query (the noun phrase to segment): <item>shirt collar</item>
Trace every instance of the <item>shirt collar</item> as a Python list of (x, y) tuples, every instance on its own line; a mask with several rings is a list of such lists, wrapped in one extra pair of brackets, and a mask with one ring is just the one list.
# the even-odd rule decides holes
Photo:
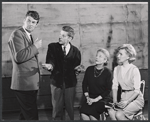
[[(65, 47), (66, 52), (66, 56), (68, 54), (71, 47), (70, 43), (69, 43), (65, 46), (66, 48)], [(64, 46), (62, 44), (62, 49), (64, 49)]]
[[(70, 48), (70, 43), (69, 43), (65, 46), (67, 50), (68, 49)], [(64, 48), (64, 45), (62, 45), (62, 48)]]
[(30, 36), (31, 34), (27, 31), (26, 30), (24, 27), (23, 25), (23, 28), (28, 36), (30, 40)]
[(122, 68), (127, 70), (133, 65), (131, 64), (127, 64), (124, 66), (122, 66)]

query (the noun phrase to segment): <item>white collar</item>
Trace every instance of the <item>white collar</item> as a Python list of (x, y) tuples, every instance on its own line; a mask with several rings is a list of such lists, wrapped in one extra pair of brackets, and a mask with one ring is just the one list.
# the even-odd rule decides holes
[(131, 64), (127, 64), (123, 66), (122, 64), (122, 67), (127, 69), (131, 67), (132, 64), (130, 63)]
[(132, 64), (126, 64), (125, 66), (121, 66), (121, 68), (122, 74), (126, 74), (126, 73), (132, 66)]
[[(69, 51), (71, 46), (69, 42), (65, 47), (66, 47), (65, 50), (66, 50), (66, 54), (68, 54)], [(62, 45), (62, 50), (64, 47), (64, 45)]]
[(62, 48), (66, 47), (67, 48), (71, 47), (70, 46), (70, 44), (69, 42), (66, 46), (62, 45)]
[(31, 34), (27, 31), (26, 30), (24, 27), (23, 25), (23, 28), (28, 36), (30, 40), (30, 36)]

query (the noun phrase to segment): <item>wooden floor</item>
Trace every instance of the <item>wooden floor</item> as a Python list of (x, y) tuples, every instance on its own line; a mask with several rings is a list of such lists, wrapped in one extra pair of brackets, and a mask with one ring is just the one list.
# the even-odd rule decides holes
[[(52, 110), (51, 109), (47, 109), (43, 110), (42, 108), (42, 110), (38, 110), (39, 120), (52, 120)], [(14, 111), (16, 112), (12, 111), (14, 112), (3, 112), (2, 115), (2, 120), (18, 120), (19, 112), (20, 111)], [(74, 116), (75, 120), (80, 120), (79, 112), (79, 108), (74, 108)], [(64, 110), (64, 120), (69, 120), (69, 118), (66, 112)]]
[[(52, 120), (52, 110), (51, 109), (48, 109), (44, 110), (39, 110), (38, 112), (39, 116), (39, 120)], [(16, 112), (2, 112), (2, 120), (18, 120), (19, 111), (14, 111)], [(148, 102), (146, 102), (144, 107), (144, 111), (143, 112), (146, 119), (148, 120)], [(79, 108), (74, 108), (74, 114), (75, 120), (80, 120), (79, 112)], [(69, 119), (66, 113), (65, 114), (65, 120), (69, 120)], [(108, 120), (110, 120), (109, 116), (107, 119)]]

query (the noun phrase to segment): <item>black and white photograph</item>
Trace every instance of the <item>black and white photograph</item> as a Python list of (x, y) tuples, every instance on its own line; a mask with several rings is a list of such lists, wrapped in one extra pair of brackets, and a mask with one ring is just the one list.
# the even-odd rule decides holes
[(1, 55), (2, 59), (1, 63), (2, 71), (1, 75), (2, 79), (2, 92), (1, 101), (2, 121), (27, 120), (52, 121), (56, 120), (63, 121), (71, 120), (90, 121), (97, 120), (95, 121), (141, 120), (148, 120), (149, 113), (148, 106), (148, 35), (148, 2), (2, 2), (2, 40)]

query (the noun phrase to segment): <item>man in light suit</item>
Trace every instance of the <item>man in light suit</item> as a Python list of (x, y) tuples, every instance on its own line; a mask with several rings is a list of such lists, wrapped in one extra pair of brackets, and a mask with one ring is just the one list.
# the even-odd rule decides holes
[(34, 42), (31, 33), (34, 30), (38, 23), (40, 18), (39, 19), (39, 14), (35, 11), (28, 11), (25, 18), (23, 22), (23, 26), (13, 31), (9, 39), (8, 45), (10, 52), (11, 57), (13, 66), (12, 79), (11, 84), (11, 88), (14, 92), (19, 103), (20, 108), (21, 112), (19, 118), (21, 120), (38, 120), (37, 101), (37, 94), (39, 87), (39, 83), (40, 75), (38, 61), (37, 55), (39, 54), (38, 50), (42, 45), (42, 40), (40, 40), (36, 39)]

